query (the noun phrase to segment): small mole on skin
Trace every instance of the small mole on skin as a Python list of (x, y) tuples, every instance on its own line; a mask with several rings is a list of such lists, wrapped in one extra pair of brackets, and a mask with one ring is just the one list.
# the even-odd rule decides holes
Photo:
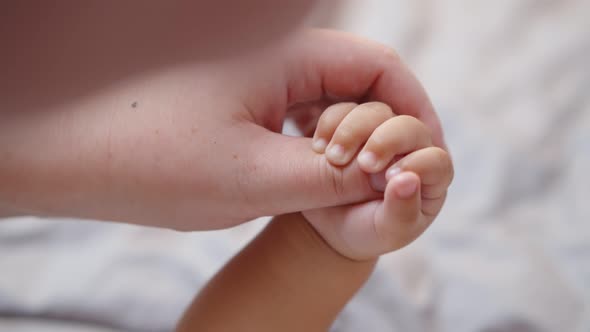
[(137, 100), (136, 102), (135, 100), (131, 105), (132, 108), (137, 108), (138, 104)]
[(197, 132), (197, 128), (196, 127), (192, 127), (191, 129), (191, 133), (194, 134)]
[(237, 160), (238, 159), (238, 155), (236, 154), (234, 154), (232, 155), (233, 159)]
[(159, 135), (159, 131), (157, 128), (155, 131), (156, 136), (157, 135)]

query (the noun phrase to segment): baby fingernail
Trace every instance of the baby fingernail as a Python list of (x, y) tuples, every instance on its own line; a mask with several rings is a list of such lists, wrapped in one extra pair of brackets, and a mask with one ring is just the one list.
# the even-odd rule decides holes
[(414, 176), (408, 173), (399, 174), (392, 178), (392, 181), (395, 181), (395, 190), (399, 198), (405, 199), (409, 198), (414, 195), (417, 189), (418, 184)]
[(337, 144), (332, 146), (327, 150), (326, 154), (327, 156), (331, 161), (340, 163), (345, 162), (344, 157), (345, 159), (345, 153), (344, 148), (340, 145)]
[(324, 152), (327, 145), (327, 144), (326, 140), (322, 138), (317, 138), (319, 139), (314, 139), (312, 143), (312, 149), (317, 152), (320, 153)]
[(394, 167), (396, 166), (389, 168), (386, 173), (386, 179), (390, 180), (391, 179), (396, 175), (400, 173), (401, 171), (402, 170), (398, 167)]
[(366, 168), (371, 169), (375, 168), (375, 167), (377, 163), (377, 159), (374, 153), (367, 151), (362, 151), (357, 158), (358, 161), (360, 165)]

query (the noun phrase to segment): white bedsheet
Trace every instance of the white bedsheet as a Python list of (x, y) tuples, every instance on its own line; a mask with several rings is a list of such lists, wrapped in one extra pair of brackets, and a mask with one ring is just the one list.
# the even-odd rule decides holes
[[(336, 321), (333, 331), (524, 331), (590, 331), (590, 85), (590, 1), (512, 0), (491, 1), (473, 0), (349, 1), (337, 26), (395, 46), (424, 83), (440, 113), (456, 165), (456, 177), (446, 207), (432, 228), (412, 246), (382, 258), (375, 275)], [(0, 331), (59, 331), (84, 330), (76, 324), (84, 324), (91, 330), (170, 331), (179, 314), (205, 280), (264, 224), (264, 220), (226, 231), (188, 234), (138, 227), (63, 220), (47, 221), (27, 218), (0, 223)]]

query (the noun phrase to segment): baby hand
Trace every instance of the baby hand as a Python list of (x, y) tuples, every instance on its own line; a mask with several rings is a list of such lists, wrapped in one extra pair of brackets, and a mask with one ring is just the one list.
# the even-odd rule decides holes
[(441, 210), (449, 186), (453, 177), (453, 167), (449, 154), (444, 150), (433, 145), (430, 131), (422, 122), (411, 116), (396, 116), (388, 106), (382, 103), (372, 102), (359, 105), (352, 103), (343, 103), (330, 106), (320, 117), (313, 141), (313, 149), (319, 153), (324, 153), (327, 162), (337, 166), (346, 166), (356, 157), (356, 161), (361, 169), (370, 174), (373, 187), (383, 189), (384, 198), (357, 204), (317, 209), (303, 212), (304, 216), (327, 242), (336, 250), (345, 256), (358, 260), (369, 259), (405, 246), (422, 234)]

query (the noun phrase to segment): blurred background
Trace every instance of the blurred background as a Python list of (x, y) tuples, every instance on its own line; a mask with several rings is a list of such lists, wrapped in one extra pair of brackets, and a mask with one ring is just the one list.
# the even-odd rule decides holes
[[(483, 331), (559, 331), (590, 332), (590, 100), (590, 1), (578, 0), (382, 0), (344, 1), (334, 1), (339, 8), (326, 7), (312, 23), (353, 32), (394, 47), (423, 82), (442, 120), (456, 168), (456, 177), (443, 213), (426, 234), (409, 247), (383, 258), (370, 281), (340, 315), (332, 330), (337, 331)], [(264, 225), (265, 219), (224, 231), (188, 234), (139, 227), (64, 220), (40, 221), (35, 218), (20, 218), (0, 223), (0, 331), (168, 331), (204, 282)]]

